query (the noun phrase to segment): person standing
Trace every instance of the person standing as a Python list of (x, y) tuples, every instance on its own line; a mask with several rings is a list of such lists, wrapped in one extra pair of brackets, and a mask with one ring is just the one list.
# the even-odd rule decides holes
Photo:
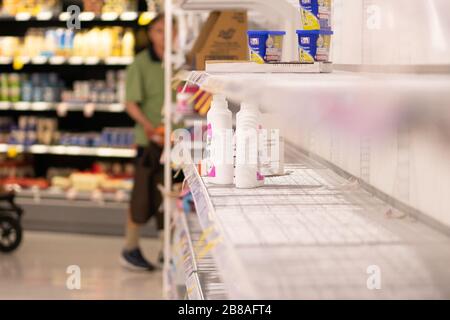
[(157, 185), (163, 184), (164, 171), (160, 160), (163, 149), (164, 135), (162, 124), (162, 112), (164, 101), (164, 72), (163, 61), (165, 45), (164, 14), (162, 13), (155, 17), (148, 26), (147, 32), (150, 44), (148, 48), (137, 54), (134, 61), (127, 69), (126, 92), (126, 109), (131, 118), (136, 122), (135, 131), (135, 138), (137, 146), (137, 156), (135, 166), (134, 186), (132, 191), (125, 235), (125, 246), (121, 255), (121, 263), (129, 269), (154, 271), (156, 267), (144, 257), (139, 246), (140, 232), (141, 227), (153, 217), (157, 219), (158, 230), (161, 238), (163, 226), (163, 214), (161, 209), (162, 197)]

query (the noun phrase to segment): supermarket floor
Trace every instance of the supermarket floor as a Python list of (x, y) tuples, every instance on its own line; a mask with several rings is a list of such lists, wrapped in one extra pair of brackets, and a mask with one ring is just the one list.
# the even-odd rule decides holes
[[(162, 274), (160, 271), (152, 273), (140, 273), (127, 271), (119, 265), (119, 255), (123, 242), (122, 237), (108, 237), (36, 232), (26, 232), (22, 246), (13, 255), (0, 255), (0, 300), (9, 299), (161, 299)], [(81, 290), (71, 290), (67, 289), (66, 283), (71, 274), (66, 273), (67, 268), (72, 265), (80, 266), (81, 276)], [(155, 262), (160, 246), (158, 239), (145, 239), (142, 243), (142, 248), (147, 257)]]

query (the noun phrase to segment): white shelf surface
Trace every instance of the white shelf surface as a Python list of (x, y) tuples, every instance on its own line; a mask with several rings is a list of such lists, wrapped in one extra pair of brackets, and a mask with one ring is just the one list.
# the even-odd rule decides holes
[(237, 102), (248, 101), (259, 105), (263, 111), (272, 112), (276, 111), (286, 115), (296, 112), (304, 114), (303, 121), (307, 124), (326, 114), (336, 125), (343, 117), (335, 119), (332, 114), (348, 115), (357, 121), (377, 121), (373, 117), (374, 107), (389, 114), (389, 119), (400, 118), (400, 115), (429, 114), (442, 119), (441, 114), (445, 112), (450, 101), (450, 75), (428, 75), (394, 74), (358, 73), (337, 71), (330, 74), (307, 74), (257, 73), (209, 73), (201, 71), (194, 71), (189, 74), (185, 74), (184, 78), (190, 82), (198, 85), (204, 90), (213, 93), (220, 93)]
[(29, 146), (17, 145), (4, 144), (0, 144), (0, 153), (4, 153), (13, 148), (16, 152), (21, 153), (27, 152), (34, 154), (52, 154), (59, 155), (82, 156), (107, 157), (124, 158), (134, 158), (136, 155), (136, 150), (131, 148), (119, 148), (97, 147), (90, 147), (68, 146), (54, 146), (40, 145), (38, 144)]
[[(450, 298), (450, 238), (407, 216), (401, 219), (389, 217), (391, 207), (356, 185), (340, 177), (331, 170), (304, 157), (295, 165), (288, 165), (286, 176), (267, 178), (265, 186), (258, 189), (238, 190), (233, 187), (215, 186), (209, 183), (208, 178), (201, 178), (193, 172), (193, 166), (186, 166), (185, 172), (194, 197), (200, 222), (204, 230), (212, 226), (223, 240), (213, 252), (223, 279), (231, 298), (272, 299), (387, 299), (396, 298), (407, 299)], [(371, 266), (378, 266), (381, 272), (382, 290), (372, 290), (367, 289), (367, 269)], [(228, 256), (228, 262), (221, 257)]]

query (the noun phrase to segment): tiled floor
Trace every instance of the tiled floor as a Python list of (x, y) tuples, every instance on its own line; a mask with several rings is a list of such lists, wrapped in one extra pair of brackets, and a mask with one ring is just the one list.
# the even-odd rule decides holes
[[(160, 271), (152, 273), (143, 273), (131, 272), (122, 268), (119, 263), (119, 255), (123, 242), (122, 237), (107, 237), (35, 232), (25, 232), (25, 236), (22, 246), (14, 253), (10, 255), (0, 254), (0, 300), (9, 299), (161, 299), (162, 274)], [(81, 276), (81, 290), (71, 290), (67, 289), (66, 283), (71, 274), (66, 274), (67, 268), (72, 265), (80, 266)], [(159, 240), (145, 239), (142, 243), (142, 248), (148, 258), (155, 262), (160, 246)]]

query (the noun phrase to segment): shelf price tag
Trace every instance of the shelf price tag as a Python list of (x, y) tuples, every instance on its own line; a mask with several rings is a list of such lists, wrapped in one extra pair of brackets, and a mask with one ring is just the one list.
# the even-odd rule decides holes
[(126, 198), (126, 193), (122, 190), (117, 190), (114, 195), (114, 200), (119, 203), (125, 202)]
[(92, 191), (91, 198), (92, 201), (102, 204), (104, 203), (104, 197), (103, 192), (97, 189), (97, 190)]
[(86, 65), (95, 65), (99, 63), (100, 61), (101, 60), (97, 57), (89, 57), (85, 58), (85, 61), (84, 61)]
[(114, 12), (106, 12), (101, 14), (101, 20), (106, 21), (112, 21), (117, 20), (119, 16), (118, 13)]
[(197, 255), (198, 259), (202, 259), (212, 250), (222, 241), (222, 239), (221, 237), (217, 237), (217, 238), (210, 241), (199, 251), (198, 250)]
[(93, 103), (89, 103), (85, 104), (83, 112), (85, 117), (87, 118), (91, 118), (94, 114), (96, 107), (97, 106)]
[(36, 202), (40, 202), (41, 198), (40, 191), (39, 187), (35, 186), (34, 186), (31, 188), (33, 196), (33, 200)]
[(91, 21), (95, 19), (95, 13), (91, 12), (82, 12), (81, 14), (80, 12), (79, 19), (81, 21)]
[(70, 57), (68, 61), (70, 63), (68, 64), (75, 65), (81, 65), (83, 62), (83, 57), (75, 56), (71, 57)]
[(200, 223), (203, 229), (207, 228), (211, 225), (210, 212), (210, 208), (208, 198), (203, 183), (196, 170), (194, 165), (187, 165), (183, 170), (190, 188), (195, 204), (196, 211), (199, 218)]
[(76, 189), (74, 188), (69, 189), (66, 193), (66, 198), (69, 200), (75, 200), (77, 196), (78, 193)]
[(62, 12), (59, 16), (59, 20), (62, 21), (67, 21), (69, 19), (70, 15), (70, 13), (68, 12)]
[(10, 106), (10, 103), (7, 101), (0, 101), (0, 110), (9, 110)]
[(15, 56), (13, 60), (13, 69), (15, 70), (19, 70), (23, 69), (24, 66), (27, 60), (20, 56)]
[(197, 275), (194, 273), (187, 279), (186, 278), (186, 283), (187, 293), (189, 300), (202, 300), (204, 299), (201, 291), (200, 285), (197, 279)]
[(18, 153), (19, 153), (16, 146), (13, 146), (11, 145), (7, 147), (7, 155), (9, 158), (13, 158), (17, 157)]
[(120, 19), (123, 21), (129, 21), (136, 20), (138, 16), (139, 15), (135, 12), (124, 12), (120, 15)]
[(31, 14), (27, 12), (23, 12), (21, 13), (17, 13), (15, 16), (16, 21), (27, 21), (31, 19)]
[(36, 19), (40, 21), (47, 21), (51, 19), (53, 15), (52, 12), (48, 12), (49, 11), (45, 12), (41, 12), (36, 15)]
[(37, 57), (33, 57), (31, 60), (32, 63), (37, 65), (41, 65), (46, 63), (47, 62), (47, 58), (44, 56), (35, 56)]
[(56, 109), (57, 115), (60, 117), (64, 117), (66, 116), (68, 111), (68, 107), (67, 103), (63, 103), (65, 102), (57, 104)]
[(31, 107), (31, 103), (27, 102), (15, 102), (17, 103), (13, 103), (13, 108), (14, 110), (18, 110), (22, 111), (29, 110)]
[(61, 56), (54, 56), (49, 59), (49, 63), (53, 65), (60, 65), (64, 63), (65, 62), (65, 58)]
[(13, 58), (6, 56), (0, 56), (0, 64), (11, 64), (11, 63), (13, 60)]

